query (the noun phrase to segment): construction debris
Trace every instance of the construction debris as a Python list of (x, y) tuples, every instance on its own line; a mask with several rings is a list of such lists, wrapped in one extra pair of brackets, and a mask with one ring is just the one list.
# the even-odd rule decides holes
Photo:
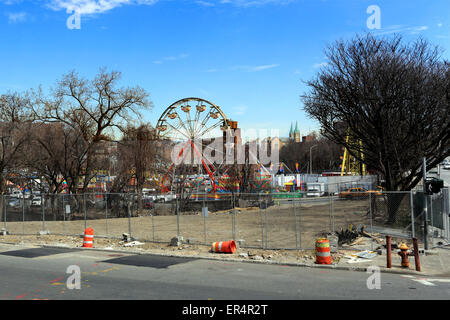
[(182, 236), (178, 236), (171, 239), (170, 247), (171, 246), (180, 246), (183, 242), (183, 238)]
[(359, 233), (357, 231), (346, 229), (348, 230), (342, 230), (342, 228), (340, 232), (336, 232), (336, 234), (338, 237), (338, 245), (347, 244), (349, 244), (359, 237)]
[(380, 234), (371, 234), (366, 231), (364, 225), (360, 226), (355, 229), (350, 225), (348, 229), (346, 230), (341, 229), (341, 231), (335, 233), (338, 237), (338, 245), (346, 244), (352, 246), (364, 243), (363, 242), (366, 237), (375, 241), (379, 244), (383, 242), (383, 239), (378, 237)]
[(131, 235), (127, 233), (123, 233), (122, 238), (123, 236), (122, 241), (126, 242), (130, 242), (135, 240), (134, 238), (130, 236)]
[(131, 241), (133, 242), (126, 243), (122, 246), (127, 247), (132, 247), (137, 246), (144, 245), (144, 243), (137, 241)]
[(355, 254), (357, 257), (367, 259), (371, 259), (376, 257), (377, 255), (377, 253), (372, 251), (366, 250)]

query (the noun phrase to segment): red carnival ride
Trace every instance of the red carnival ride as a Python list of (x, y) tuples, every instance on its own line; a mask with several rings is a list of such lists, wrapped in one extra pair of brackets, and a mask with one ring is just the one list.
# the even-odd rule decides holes
[[(222, 162), (217, 164), (211, 162), (208, 158), (203, 156), (203, 142), (217, 138), (223, 138), (225, 132), (231, 129), (229, 122), (220, 107), (209, 101), (199, 98), (185, 98), (175, 102), (166, 109), (158, 120), (156, 128), (159, 139), (169, 141), (171, 146), (179, 145), (183, 145), (176, 158), (172, 160), (171, 165), (161, 180), (161, 191), (164, 193), (170, 191), (176, 176), (176, 165), (182, 163), (184, 164), (188, 156), (190, 161), (193, 152), (201, 162), (200, 172), (203, 167), (209, 176), (212, 186), (211, 192), (215, 192), (219, 188), (218, 184), (219, 178), (223, 173)], [(198, 141), (202, 142), (199, 147)]]

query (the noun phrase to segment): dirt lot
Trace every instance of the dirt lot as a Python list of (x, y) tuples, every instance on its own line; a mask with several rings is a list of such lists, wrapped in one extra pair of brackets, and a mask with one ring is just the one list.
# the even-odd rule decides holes
[[(208, 245), (215, 241), (240, 240), (241, 246), (249, 248), (280, 249), (314, 249), (316, 239), (334, 230), (337, 231), (350, 225), (369, 225), (369, 200), (364, 200), (345, 200), (329, 202), (325, 201), (314, 203), (291, 203), (271, 206), (266, 209), (260, 209), (256, 207), (209, 212), (207, 217), (203, 217), (200, 212), (187, 214), (182, 212), (179, 216), (173, 215), (156, 216), (151, 215), (152, 210), (144, 211), (142, 215), (130, 218), (98, 219), (64, 221), (51, 221), (52, 217), (48, 215), (44, 225), (43, 221), (6, 222), (6, 228), (11, 234), (20, 235), (24, 234), (35, 235), (42, 230), (48, 230), (51, 235), (81, 235), (86, 227), (93, 228), (96, 236), (104, 236), (121, 239), (123, 233), (130, 233), (132, 237), (142, 241), (168, 242), (178, 234), (191, 244), (201, 244)], [(3, 221), (0, 227), (4, 227)]]

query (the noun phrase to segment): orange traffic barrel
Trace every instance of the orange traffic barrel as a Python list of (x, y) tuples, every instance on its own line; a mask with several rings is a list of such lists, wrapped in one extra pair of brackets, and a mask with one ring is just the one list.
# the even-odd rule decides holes
[(331, 260), (330, 249), (329, 240), (325, 238), (319, 238), (316, 242), (316, 246), (315, 250), (316, 256), (316, 263), (319, 264), (331, 264)]
[(213, 252), (228, 253), (234, 253), (236, 250), (236, 245), (234, 240), (230, 240), (232, 241), (218, 242), (216, 242), (212, 243), (211, 251)]
[(94, 230), (91, 228), (86, 228), (84, 232), (83, 248), (84, 247), (92, 248), (93, 246)]

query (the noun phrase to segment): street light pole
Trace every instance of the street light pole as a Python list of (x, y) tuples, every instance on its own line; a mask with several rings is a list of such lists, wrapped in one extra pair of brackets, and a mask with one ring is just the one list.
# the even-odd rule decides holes
[(311, 147), (310, 148), (310, 174), (312, 174), (312, 149), (317, 146), (319, 145), (315, 145)]

